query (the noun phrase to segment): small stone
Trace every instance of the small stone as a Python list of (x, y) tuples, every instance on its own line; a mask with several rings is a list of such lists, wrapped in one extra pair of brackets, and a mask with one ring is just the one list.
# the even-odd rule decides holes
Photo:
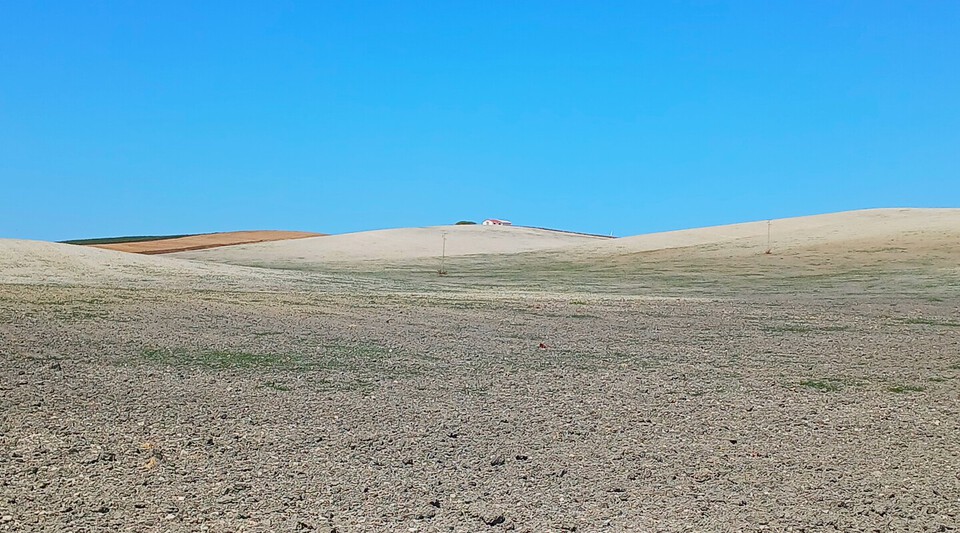
[(436, 508), (431, 506), (425, 506), (416, 516), (417, 519), (421, 520), (434, 518), (436, 516), (437, 512)]
[(491, 466), (500, 466), (505, 464), (505, 460), (502, 455), (497, 455), (492, 458), (490, 462)]
[(0, 522), (9, 522), (13, 520), (13, 516), (11, 515), (5, 515), (1, 517), (0, 518)]
[(499, 525), (505, 522), (505, 518), (503, 514), (498, 514), (494, 516), (483, 517), (484, 522), (489, 526), (494, 526)]

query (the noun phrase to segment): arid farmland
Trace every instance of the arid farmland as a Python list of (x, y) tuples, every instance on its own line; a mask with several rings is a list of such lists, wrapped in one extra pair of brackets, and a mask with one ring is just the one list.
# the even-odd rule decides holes
[[(522, 228), (442, 228), (302, 239), (154, 256), (30, 241), (0, 241), (0, 531), (950, 531), (960, 522), (960, 210), (881, 210), (774, 221), (769, 242), (766, 223), (616, 239), (556, 235)], [(445, 277), (437, 274), (442, 234), (449, 246)]]

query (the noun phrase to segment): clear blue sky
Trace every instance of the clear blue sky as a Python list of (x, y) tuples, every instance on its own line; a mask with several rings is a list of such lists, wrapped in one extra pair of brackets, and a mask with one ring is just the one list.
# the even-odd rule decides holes
[(880, 206), (960, 206), (960, 1), (551, 2), (234, 2), (3, 2), (0, 10), (0, 237), (49, 239), (270, 228), (342, 232), (500, 217), (522, 224), (622, 235), (697, 226)]

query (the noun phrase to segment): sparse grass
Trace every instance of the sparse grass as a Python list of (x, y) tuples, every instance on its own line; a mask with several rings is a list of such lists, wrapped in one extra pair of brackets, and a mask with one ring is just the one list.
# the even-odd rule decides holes
[(375, 371), (394, 378), (413, 376), (421, 372), (420, 362), (411, 360), (409, 355), (369, 343), (352, 344), (325, 344), (306, 347), (307, 353), (265, 353), (225, 349), (147, 348), (140, 351), (140, 360), (155, 364), (216, 370), (242, 369), (259, 370), (295, 370), (306, 371), (329, 370), (341, 373), (367, 373)]
[(778, 333), (806, 333), (818, 331), (823, 332), (830, 332), (845, 331), (849, 329), (849, 326), (841, 325), (817, 326), (798, 324), (782, 324), (780, 325), (762, 325), (760, 329), (765, 332)]
[(442, 300), (424, 300), (419, 304), (433, 305), (440, 307), (446, 308), (471, 310), (478, 309), (485, 309), (490, 307), (490, 303), (471, 301), (461, 301), (440, 299)]
[(478, 377), (477, 378), (464, 380), (464, 382), (460, 390), (464, 394), (472, 396), (487, 396), (491, 388), (489, 384)]
[(779, 325), (765, 325), (761, 326), (761, 331), (776, 333), (805, 333), (813, 331), (813, 328), (804, 325), (790, 324), (783, 324)]
[(108, 318), (108, 313), (101, 311), (92, 311), (81, 309), (63, 309), (55, 312), (58, 318), (70, 320), (78, 320), (101, 319)]
[(824, 379), (814, 379), (802, 381), (799, 383), (803, 386), (823, 392), (834, 392), (840, 390), (844, 384), (842, 380), (828, 378)]
[(107, 299), (95, 298), (91, 298), (87, 299), (73, 299), (65, 300), (61, 303), (83, 304), (90, 305), (102, 305), (108, 303)]
[(298, 357), (290, 354), (259, 354), (241, 351), (213, 350), (203, 350), (191, 351), (183, 349), (167, 349), (149, 348), (141, 351), (141, 357), (152, 362), (163, 364), (182, 366), (195, 366), (212, 369), (261, 368), (301, 368), (309, 365)]
[(287, 392), (292, 390), (291, 387), (285, 385), (279, 382), (275, 381), (268, 381), (263, 384), (262, 387), (265, 388), (276, 390), (276, 391)]
[(903, 320), (906, 324), (936, 326), (953, 327), (960, 327), (960, 322), (939, 320), (922, 317), (911, 317)]
[(361, 343), (352, 345), (336, 344), (325, 344), (321, 346), (326, 355), (341, 359), (352, 358), (357, 358), (366, 361), (382, 359), (393, 351), (378, 345), (367, 343)]
[(887, 390), (894, 393), (900, 393), (921, 392), (926, 390), (926, 388), (922, 386), (910, 385), (897, 385), (893, 386), (889, 386)]
[(578, 368), (589, 369), (604, 365), (617, 364), (627, 364), (635, 368), (657, 368), (663, 365), (662, 360), (656, 357), (645, 356), (640, 354), (612, 351), (608, 352), (594, 351), (585, 351), (558, 349), (551, 348), (540, 353), (551, 356), (549, 360), (555, 363), (570, 364)]
[(908, 249), (901, 247), (885, 247), (887, 248), (866, 249), (858, 250), (854, 250), (854, 252), (859, 253), (874, 253), (895, 252), (900, 253), (909, 251)]

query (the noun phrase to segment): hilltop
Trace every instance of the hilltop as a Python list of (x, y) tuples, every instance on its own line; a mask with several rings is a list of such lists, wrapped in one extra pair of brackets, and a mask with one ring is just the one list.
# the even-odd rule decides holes
[(213, 250), (177, 253), (176, 257), (207, 261), (265, 266), (303, 267), (330, 262), (358, 262), (418, 260), (428, 258), (438, 258), (444, 253), (449, 257), (476, 255), (507, 254), (555, 249), (608, 240), (604, 237), (541, 229), (514, 226), (452, 225), (420, 228), (403, 228), (371, 231), (297, 240), (225, 247)]

